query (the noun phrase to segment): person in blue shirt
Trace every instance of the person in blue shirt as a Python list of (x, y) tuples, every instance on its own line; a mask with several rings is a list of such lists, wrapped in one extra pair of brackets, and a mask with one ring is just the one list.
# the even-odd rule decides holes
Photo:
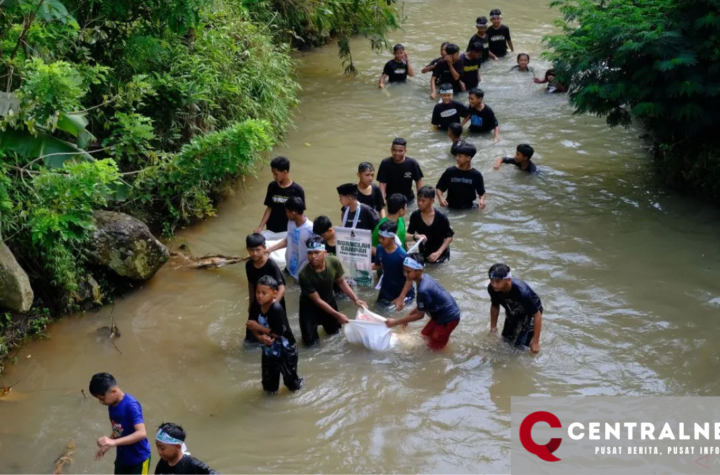
[[(379, 225), (378, 236), (380, 243), (376, 251), (376, 264), (373, 265), (374, 270), (382, 269), (381, 286), (377, 301), (378, 305), (385, 307), (390, 307), (395, 299), (399, 297), (406, 283), (403, 264), (407, 253), (398, 243), (398, 239), (396, 233), (398, 228), (397, 223), (388, 220)], [(411, 288), (404, 299), (405, 304), (411, 302), (415, 296), (414, 290)]]
[(107, 451), (113, 447), (117, 447), (114, 474), (148, 474), (150, 465), (151, 449), (147, 436), (141, 405), (132, 395), (124, 393), (118, 386), (114, 377), (108, 373), (98, 373), (93, 376), (89, 385), (89, 391), (102, 404), (107, 406), (112, 429), (112, 433), (109, 437), (105, 436), (101, 437), (97, 440), (98, 450), (96, 454), (96, 460), (102, 459)]
[(491, 299), (491, 326), (490, 333), (494, 335), (498, 331), (497, 327), (500, 305), (505, 309), (506, 317), (502, 332), (502, 336), (506, 342), (520, 348), (529, 347), (532, 353), (538, 353), (540, 349), (539, 339), (542, 326), (542, 319), (543, 307), (540, 299), (530, 286), (520, 279), (513, 278), (510, 267), (502, 263), (497, 263), (492, 266), (489, 271), (490, 282), (487, 289)]
[[(428, 347), (433, 350), (442, 350), (447, 345), (451, 334), (459, 323), (461, 316), (461, 311), (453, 297), (432, 277), (424, 274), (425, 259), (421, 253), (411, 253), (404, 259), (404, 273), (408, 283), (414, 282), (417, 287), (417, 305), (408, 315), (400, 319), (388, 319), (385, 325), (389, 328), (423, 319), (427, 312), (431, 319), (421, 332), (422, 336), (427, 340)], [(402, 292), (408, 290), (410, 286), (406, 285)]]

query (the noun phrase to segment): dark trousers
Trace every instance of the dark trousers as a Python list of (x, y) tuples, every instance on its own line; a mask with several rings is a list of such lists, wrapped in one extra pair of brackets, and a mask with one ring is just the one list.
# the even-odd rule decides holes
[[(509, 344), (519, 348), (529, 347), (534, 335), (534, 327), (529, 323), (532, 322), (533, 316), (528, 315), (518, 318), (511, 318), (507, 316), (503, 327), (502, 335), (505, 341)], [(541, 315), (543, 311), (541, 308)]]
[(272, 393), (276, 393), (279, 389), (280, 377), (282, 375), (284, 385), (291, 391), (296, 391), (302, 387), (302, 379), (297, 375), (298, 357), (297, 345), (293, 345), (290, 349), (283, 348), (279, 357), (265, 355), (263, 351), (262, 358), (262, 384), (265, 391)]
[[(341, 326), (336, 318), (315, 305), (310, 299), (305, 296), (301, 296), (299, 312), (299, 322), (303, 341), (306, 346), (310, 346), (319, 343), (318, 326), (322, 326), (327, 334), (330, 335), (339, 333)], [(338, 310), (336, 301), (334, 299), (330, 302), (327, 302), (333, 309)]]

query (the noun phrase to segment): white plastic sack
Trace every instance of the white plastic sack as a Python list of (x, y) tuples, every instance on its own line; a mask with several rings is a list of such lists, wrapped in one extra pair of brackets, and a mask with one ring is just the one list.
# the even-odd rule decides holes
[(397, 337), (385, 324), (386, 319), (364, 308), (358, 308), (355, 319), (344, 325), (343, 329), (346, 337), (349, 342), (355, 344), (361, 344), (370, 350), (379, 351), (385, 351), (393, 348), (397, 343)]
[[(277, 233), (266, 230), (262, 232), (266, 239), (266, 246), (270, 247), (273, 245), (286, 238), (288, 232)], [(281, 270), (286, 267), (286, 258), (285, 260), (286, 250), (284, 249), (280, 249), (270, 254), (270, 258), (275, 261)]]

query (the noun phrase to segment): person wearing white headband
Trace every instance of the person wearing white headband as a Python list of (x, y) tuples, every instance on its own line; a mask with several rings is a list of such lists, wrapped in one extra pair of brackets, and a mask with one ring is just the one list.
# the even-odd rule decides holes
[(403, 318), (397, 319), (388, 319), (386, 325), (390, 328), (423, 319), (426, 313), (430, 316), (430, 320), (420, 333), (427, 341), (428, 347), (433, 350), (442, 350), (447, 345), (451, 334), (460, 322), (461, 312), (459, 307), (451, 294), (429, 275), (424, 274), (425, 259), (420, 253), (411, 253), (404, 259), (405, 276), (409, 285), (405, 285), (404, 293), (414, 282), (417, 287), (417, 306)]
[(460, 123), (463, 118), (467, 116), (467, 109), (465, 105), (457, 101), (453, 100), (453, 89), (451, 84), (440, 84), (440, 90), (441, 102), (435, 105), (433, 111), (431, 119), (431, 124), (438, 129), (443, 131), (448, 130), (449, 126), (454, 123)]
[(491, 267), (488, 274), (490, 281), (487, 288), (491, 299), (490, 319), (491, 323), (490, 334), (496, 334), (500, 305), (505, 309), (506, 317), (502, 332), (503, 339), (509, 344), (521, 349), (529, 347), (532, 353), (538, 353), (540, 349), (539, 339), (542, 326), (542, 317), (543, 309), (541, 300), (531, 287), (523, 281), (512, 276), (511, 269), (506, 264), (498, 263)]
[(154, 474), (216, 474), (217, 472), (204, 463), (191, 456), (185, 445), (186, 431), (179, 425), (167, 422), (160, 425), (156, 433), (156, 446), (160, 460), (157, 465)]
[(488, 35), (490, 36), (489, 45), (490, 52), (499, 58), (506, 55), (509, 47), (510, 51), (514, 51), (514, 47), (511, 39), (509, 26), (502, 25), (502, 12), (498, 9), (493, 9), (490, 13), (490, 20), (492, 25), (488, 30)]

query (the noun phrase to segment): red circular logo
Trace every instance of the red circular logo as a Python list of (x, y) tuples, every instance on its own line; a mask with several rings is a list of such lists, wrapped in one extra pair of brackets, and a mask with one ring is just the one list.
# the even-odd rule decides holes
[(522, 421), (519, 432), (520, 440), (524, 448), (541, 459), (548, 462), (554, 462), (562, 460), (552, 454), (560, 447), (562, 438), (553, 438), (545, 445), (540, 445), (534, 442), (532, 438), (531, 432), (534, 425), (539, 422), (544, 422), (550, 425), (551, 428), (562, 428), (559, 418), (550, 412), (543, 411), (539, 411), (530, 414)]

